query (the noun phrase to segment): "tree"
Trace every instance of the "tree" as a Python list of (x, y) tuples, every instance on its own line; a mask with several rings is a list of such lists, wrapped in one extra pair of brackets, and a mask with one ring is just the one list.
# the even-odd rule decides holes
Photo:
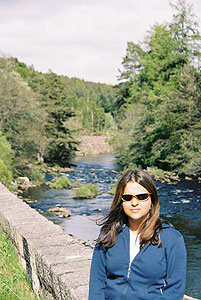
[[(121, 83), (118, 90), (120, 100), (117, 104), (117, 114), (115, 118), (117, 120), (119, 132), (126, 132), (125, 138), (121, 139), (122, 146), (119, 147), (120, 156), (119, 160), (125, 167), (134, 166), (141, 167), (156, 166), (164, 170), (174, 171), (176, 170), (182, 173), (190, 173), (199, 176), (201, 172), (200, 153), (199, 147), (200, 143), (200, 72), (195, 63), (200, 61), (200, 53), (196, 45), (200, 43), (200, 36), (197, 30), (197, 23), (191, 20), (191, 9), (184, 0), (179, 0), (177, 5), (173, 5), (177, 11), (171, 24), (154, 25), (149, 32), (143, 44), (137, 45), (129, 43), (123, 63), (124, 69), (121, 74), (120, 78), (127, 81)], [(120, 140), (118, 134), (115, 140)], [(123, 95), (127, 89), (126, 97)], [(129, 113), (132, 111), (133, 118)]]
[(177, 43), (177, 47), (178, 53), (183, 55), (185, 62), (192, 62), (194, 66), (200, 67), (200, 61), (201, 55), (200, 50), (201, 42), (201, 38), (198, 27), (199, 25), (196, 18), (195, 14), (193, 12), (193, 7), (184, 0), (178, 0), (177, 3), (169, 3), (175, 11), (175, 14), (173, 14), (173, 19), (170, 25), (170, 29), (173, 36)]
[(49, 163), (56, 163), (60, 165), (64, 166), (69, 164), (69, 160), (74, 154), (76, 150), (77, 143), (73, 137), (70, 130), (66, 125), (66, 121), (75, 115), (70, 106), (70, 97), (67, 97), (65, 91), (65, 87), (60, 78), (53, 72), (46, 74), (46, 81), (47, 93), (42, 102), (43, 106), (46, 110), (48, 114), (47, 121), (45, 127), (46, 135), (48, 139), (48, 143), (45, 157), (45, 161)]
[(126, 55), (123, 59), (122, 63), (123, 69), (124, 70), (120, 70), (119, 68), (120, 75), (118, 78), (118, 80), (129, 81), (137, 75), (139, 74), (142, 67), (141, 60), (143, 56), (145, 53), (142, 48), (140, 44), (136, 44), (132, 42), (128, 42), (127, 44)]
[(0, 115), (0, 126), (1, 130), (11, 145), (15, 156), (15, 167), (20, 168), (23, 166), (37, 158), (37, 153), (40, 152), (40, 141), (43, 137), (42, 123), (45, 117), (45, 113), (40, 106), (38, 100), (28, 86), (17, 73), (13, 71), (13, 59), (4, 59), (3, 57), (0, 61), (0, 108), (1, 106)]
[(10, 185), (12, 178), (13, 160), (14, 154), (9, 143), (4, 135), (0, 131), (0, 182), (8, 187)]
[(1, 131), (0, 132), (0, 158), (6, 165), (9, 169), (11, 169), (13, 164), (13, 160), (14, 154), (10, 144), (7, 140), (5, 136), (3, 135)]

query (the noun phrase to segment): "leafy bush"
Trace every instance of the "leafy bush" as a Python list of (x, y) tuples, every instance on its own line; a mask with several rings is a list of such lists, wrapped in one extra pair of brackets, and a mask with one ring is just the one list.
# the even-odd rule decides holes
[(0, 130), (0, 158), (9, 169), (11, 168), (14, 154), (13, 149), (12, 151), (11, 146), (10, 144), (6, 138), (2, 133)]
[(10, 172), (4, 162), (0, 159), (0, 182), (6, 186), (6, 187), (10, 187), (9, 186), (12, 180), (12, 175), (11, 170)]
[(76, 190), (76, 194), (75, 198), (81, 199), (92, 198), (93, 198), (101, 194), (101, 192), (97, 186), (93, 184), (89, 183), (90, 184), (83, 184)]
[(12, 179), (12, 168), (13, 152), (9, 143), (6, 138), (2, 133), (0, 130), (0, 182), (6, 186), (6, 187), (10, 188), (10, 186)]
[(69, 180), (66, 176), (63, 176), (59, 177), (54, 180), (53, 181), (50, 185), (51, 188), (61, 189), (70, 187), (71, 185), (70, 181)]
[(117, 185), (117, 181), (113, 182), (110, 184), (110, 191), (109, 189), (108, 194), (113, 195), (115, 194), (116, 189)]
[(29, 176), (29, 179), (32, 181), (43, 183), (45, 180), (45, 174), (40, 170), (38, 169), (34, 169), (36, 170), (32, 170)]

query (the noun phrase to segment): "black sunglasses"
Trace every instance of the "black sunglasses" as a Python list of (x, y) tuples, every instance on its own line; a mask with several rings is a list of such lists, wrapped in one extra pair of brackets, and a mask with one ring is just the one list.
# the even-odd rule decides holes
[(134, 195), (130, 194), (123, 194), (122, 197), (122, 201), (131, 201), (134, 197), (139, 201), (147, 201), (149, 197), (150, 194), (151, 196), (151, 193), (142, 193)]

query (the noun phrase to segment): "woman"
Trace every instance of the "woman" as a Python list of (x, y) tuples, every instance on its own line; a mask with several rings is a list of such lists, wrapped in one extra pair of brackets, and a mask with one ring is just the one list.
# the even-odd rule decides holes
[(89, 293), (89, 300), (178, 300), (182, 300), (185, 291), (186, 271), (186, 251), (184, 241), (182, 235), (174, 228), (159, 218), (159, 202), (156, 188), (151, 178), (146, 172), (139, 170), (129, 170), (121, 177), (117, 186), (116, 191), (109, 213), (103, 220), (101, 232), (94, 250), (91, 267)]

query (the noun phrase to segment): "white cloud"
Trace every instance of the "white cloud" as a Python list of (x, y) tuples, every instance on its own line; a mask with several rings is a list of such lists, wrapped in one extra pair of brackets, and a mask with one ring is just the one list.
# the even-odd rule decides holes
[[(156, 22), (160, 23), (164, 21), (169, 21), (172, 13), (167, 0), (73, 0), (59, 0), (55, 1), (51, 0), (0, 0), (0, 50), (5, 53), (17, 57), (29, 65), (33, 64), (37, 70), (45, 72), (50, 69), (59, 74), (64, 74), (70, 77), (74, 76), (89, 80), (102, 82), (115, 83), (119, 68), (123, 57), (125, 53), (127, 41), (132, 41), (137, 42), (143, 39), (148, 29)], [(192, 0), (197, 16), (201, 11), (200, 0)]]

